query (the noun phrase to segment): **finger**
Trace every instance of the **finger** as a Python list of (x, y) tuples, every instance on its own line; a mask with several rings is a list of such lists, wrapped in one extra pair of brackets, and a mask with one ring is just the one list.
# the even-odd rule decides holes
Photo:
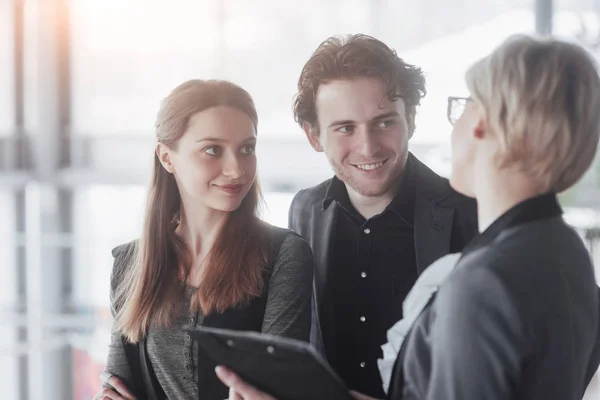
[(105, 388), (96, 393), (96, 394), (93, 399), (94, 400), (99, 400), (110, 399), (113, 398), (109, 396), (119, 395), (111, 389)]
[(271, 396), (266, 394), (258, 390), (244, 381), (227, 368), (219, 366), (215, 370), (218, 377), (225, 385), (232, 389), (245, 400), (276, 400)]
[(371, 397), (355, 391), (350, 391), (350, 394), (357, 400), (378, 400), (376, 399)]
[(135, 399), (135, 397), (134, 396), (123, 382), (123, 381), (113, 375), (111, 375), (104, 381), (113, 387), (120, 394), (125, 398), (128, 399)]
[(113, 400), (126, 400), (126, 399), (112, 389), (105, 388), (95, 395), (94, 400), (104, 400), (108, 399)]
[(230, 388), (229, 391), (229, 396), (228, 400), (243, 400), (243, 399), (238, 393), (237, 394), (233, 388)]

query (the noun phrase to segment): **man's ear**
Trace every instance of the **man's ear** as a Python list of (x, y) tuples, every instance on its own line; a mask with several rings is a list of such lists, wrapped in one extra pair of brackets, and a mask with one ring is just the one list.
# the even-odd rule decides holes
[(315, 151), (320, 152), (324, 151), (322, 146), (320, 142), (320, 137), (318, 129), (307, 122), (303, 122), (302, 127), (306, 135), (309, 142)]
[(175, 169), (173, 164), (171, 160), (171, 152), (169, 148), (163, 143), (159, 142), (156, 147), (156, 154), (159, 160), (166, 171), (170, 173), (174, 173)]
[(404, 112), (404, 116), (406, 123), (407, 131), (409, 140), (411, 139), (414, 133), (415, 129), (415, 122), (416, 108), (408, 105), (403, 99), (397, 100), (403, 104)]
[(414, 115), (410, 116), (407, 116), (407, 122), (408, 136), (409, 140), (413, 137), (415, 129), (414, 116)]

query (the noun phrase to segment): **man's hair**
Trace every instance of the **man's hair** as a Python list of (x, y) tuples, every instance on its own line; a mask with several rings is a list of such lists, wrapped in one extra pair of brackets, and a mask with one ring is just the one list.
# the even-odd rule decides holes
[(315, 100), (320, 85), (336, 80), (352, 80), (362, 78), (373, 78), (380, 79), (385, 84), (387, 95), (392, 102), (402, 98), (405, 104), (407, 121), (413, 129), (416, 109), (421, 99), (426, 93), (424, 76), (421, 69), (405, 62), (397, 53), (382, 42), (367, 35), (358, 34), (343, 37), (337, 36), (331, 37), (321, 43), (305, 65), (301, 73), (298, 83), (298, 92), (295, 97), (294, 104), (294, 115), (296, 122), (302, 126), (306, 122), (316, 128), (318, 127)]
[(544, 39), (518, 35), (510, 38), (490, 55), (474, 64), (466, 74), (466, 83), (472, 95), (485, 109), (488, 127), (500, 144), (500, 150), (496, 156), (498, 167), (516, 167), (539, 182), (541, 188), (546, 191), (561, 192), (571, 187), (582, 177), (593, 161), (595, 156), (600, 134), (600, 80), (595, 60), (579, 45), (553, 39)]

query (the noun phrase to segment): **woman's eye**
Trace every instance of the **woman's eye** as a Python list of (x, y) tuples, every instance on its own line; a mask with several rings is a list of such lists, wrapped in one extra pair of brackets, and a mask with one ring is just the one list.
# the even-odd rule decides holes
[(221, 154), (221, 148), (218, 146), (211, 146), (204, 149), (205, 153), (206, 153), (213, 156), (217, 156)]
[(243, 153), (247, 155), (251, 155), (255, 153), (255, 145), (248, 145), (243, 147)]

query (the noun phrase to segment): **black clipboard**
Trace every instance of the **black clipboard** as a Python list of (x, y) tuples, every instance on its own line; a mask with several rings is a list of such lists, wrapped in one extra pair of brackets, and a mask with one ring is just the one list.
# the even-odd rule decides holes
[(216, 364), (228, 367), (251, 385), (281, 400), (354, 400), (342, 380), (313, 348), (310, 344), (297, 340), (252, 332), (238, 331), (198, 326), (194, 327), (188, 326), (184, 328)]

